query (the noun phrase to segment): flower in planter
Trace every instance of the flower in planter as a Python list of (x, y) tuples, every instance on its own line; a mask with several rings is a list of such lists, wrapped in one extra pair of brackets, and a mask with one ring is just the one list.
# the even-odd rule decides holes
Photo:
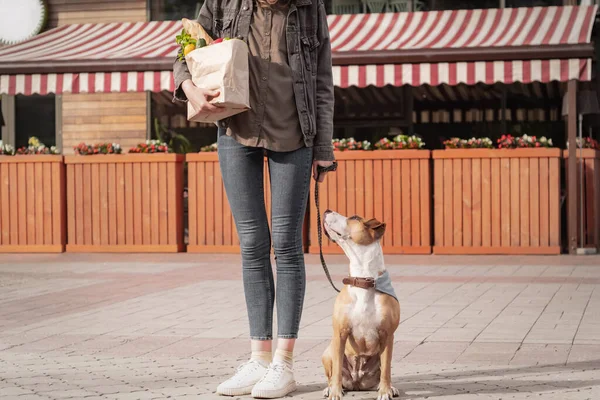
[(4, 155), (13, 156), (15, 155), (15, 151), (14, 147), (8, 144), (3, 144), (3, 142), (4, 141), (0, 140), (0, 155)]
[[(580, 138), (576, 138), (577, 148), (581, 148), (590, 149), (600, 150), (600, 143), (596, 140), (592, 138), (588, 137), (586, 137), (582, 139), (584, 140), (580, 140)], [(569, 144), (567, 141), (567, 149), (569, 148)]]
[(553, 147), (552, 140), (545, 137), (539, 138), (535, 136), (529, 136), (525, 134), (523, 136), (515, 138), (510, 135), (503, 135), (498, 141), (498, 148), (504, 149), (525, 148), (548, 148)]
[(353, 138), (345, 138), (341, 139), (333, 139), (332, 142), (335, 151), (354, 150), (372, 150), (373, 148), (371, 143), (367, 140), (361, 141), (357, 141)]
[(444, 142), (445, 147), (448, 149), (458, 149), (489, 148), (493, 148), (493, 143), (491, 139), (487, 138), (472, 138), (467, 140), (463, 139), (456, 138), (452, 138)]
[(116, 143), (98, 143), (93, 145), (89, 145), (84, 143), (80, 143), (80, 144), (74, 147), (75, 153), (79, 155), (94, 155), (117, 154), (121, 154), (122, 150), (120, 145)]
[(171, 152), (167, 144), (158, 140), (148, 140), (144, 143), (140, 143), (135, 147), (130, 149), (128, 153), (169, 153)]
[(218, 146), (217, 143), (213, 143), (213, 144), (206, 146), (201, 147), (200, 152), (215, 152), (218, 150)]
[(414, 135), (410, 136), (401, 134), (395, 137), (391, 140), (384, 138), (379, 141), (375, 144), (375, 148), (382, 150), (395, 149), (418, 149), (422, 148), (426, 145), (419, 136)]
[(51, 146), (50, 148), (46, 147), (43, 143), (41, 143), (37, 137), (30, 137), (28, 141), (28, 147), (22, 147), (16, 150), (16, 155), (54, 155), (61, 154), (56, 146)]

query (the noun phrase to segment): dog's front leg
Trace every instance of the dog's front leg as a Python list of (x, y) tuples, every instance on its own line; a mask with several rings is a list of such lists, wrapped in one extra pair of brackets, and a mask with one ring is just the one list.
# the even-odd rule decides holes
[(400, 394), (398, 390), (391, 385), (391, 369), (394, 340), (393, 334), (387, 334), (384, 339), (383, 350), (381, 354), (381, 371), (379, 388), (377, 400), (392, 400), (393, 397), (398, 397)]
[(329, 394), (329, 400), (341, 400), (343, 396), (342, 375), (345, 348), (349, 333), (348, 329), (335, 329), (331, 345), (331, 358), (332, 364)]

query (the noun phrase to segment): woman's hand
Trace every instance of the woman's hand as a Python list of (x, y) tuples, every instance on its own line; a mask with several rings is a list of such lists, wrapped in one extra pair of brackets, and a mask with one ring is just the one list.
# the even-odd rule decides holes
[(314, 161), (313, 162), (313, 178), (319, 182), (323, 182), (328, 172), (321, 172), (319, 176), (319, 174), (317, 168), (319, 166), (324, 167), (328, 167), (332, 165), (333, 165), (333, 161), (320, 161), (316, 160)]
[(220, 95), (219, 91), (200, 88), (195, 85), (190, 79), (188, 79), (182, 83), (182, 88), (186, 95), (189, 101), (192, 105), (195, 110), (201, 112), (206, 112), (217, 113), (222, 110), (209, 102)]

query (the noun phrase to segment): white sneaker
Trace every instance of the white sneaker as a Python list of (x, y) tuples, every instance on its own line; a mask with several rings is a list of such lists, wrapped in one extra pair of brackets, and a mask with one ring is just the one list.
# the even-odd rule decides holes
[(296, 384), (292, 370), (285, 363), (279, 362), (274, 362), (269, 367), (266, 373), (260, 381), (253, 387), (251, 394), (253, 398), (270, 399), (281, 398), (296, 390)]
[(226, 396), (241, 396), (251, 394), (252, 390), (255, 385), (267, 372), (267, 364), (257, 360), (251, 360), (239, 366), (234, 376), (219, 385), (217, 389), (218, 394)]

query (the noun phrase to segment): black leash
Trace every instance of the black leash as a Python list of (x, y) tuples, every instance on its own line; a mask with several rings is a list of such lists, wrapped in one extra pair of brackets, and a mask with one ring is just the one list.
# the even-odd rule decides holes
[(321, 215), (319, 205), (319, 178), (322, 173), (336, 171), (337, 167), (337, 162), (334, 162), (332, 165), (327, 167), (317, 166), (317, 179), (315, 183), (315, 200), (317, 215), (318, 245), (319, 243), (320, 258), (323, 269), (332, 287), (339, 293), (340, 291), (334, 284), (327, 266), (324, 257), (322, 247), (322, 230)]

